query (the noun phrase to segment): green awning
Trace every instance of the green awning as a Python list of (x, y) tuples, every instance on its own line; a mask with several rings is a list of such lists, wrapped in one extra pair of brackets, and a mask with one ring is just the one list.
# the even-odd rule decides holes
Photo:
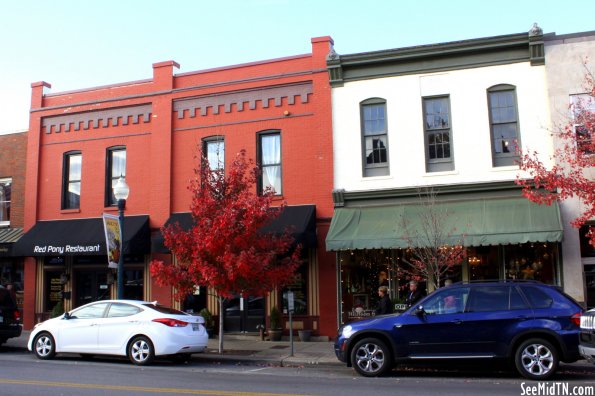
[[(522, 197), (514, 198), (480, 199), (451, 202), (437, 202), (435, 212), (445, 214), (442, 228), (446, 234), (443, 239), (446, 243), (470, 246), (516, 244), (530, 242), (558, 242), (562, 241), (563, 229), (558, 204), (554, 203), (550, 206), (536, 204)], [(423, 240), (424, 227), (420, 220), (420, 212), (427, 209), (422, 204), (405, 204), (401, 205), (336, 208), (326, 240), (327, 251), (356, 249), (409, 248), (411, 239)]]

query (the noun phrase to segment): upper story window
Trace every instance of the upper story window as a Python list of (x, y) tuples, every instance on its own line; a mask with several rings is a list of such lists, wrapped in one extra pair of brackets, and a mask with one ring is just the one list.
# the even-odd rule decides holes
[(492, 153), (493, 167), (514, 165), (518, 159), (517, 147), (520, 143), (519, 134), (517, 105), (515, 87), (511, 85), (498, 85), (488, 89), (488, 98), (492, 146)]
[(105, 206), (113, 206), (117, 205), (117, 200), (114, 195), (113, 188), (121, 176), (125, 178), (126, 176), (126, 147), (119, 146), (117, 147), (112, 147), (107, 149), (106, 172), (106, 187), (105, 195), (106, 199)]
[(82, 160), (82, 153), (78, 152), (69, 152), (64, 155), (63, 168), (62, 205), (62, 209), (80, 209), (81, 180)]
[(0, 181), (0, 226), (10, 226), (10, 216), (11, 198), (11, 194), (12, 178), (1, 178)]
[(388, 148), (388, 143), (386, 113), (386, 100), (378, 98), (371, 98), (360, 103), (361, 123), (363, 153), (363, 173), (364, 177), (389, 175)]
[(280, 131), (266, 131), (258, 134), (258, 161), (260, 165), (262, 173), (258, 188), (259, 192), (263, 192), (266, 188), (270, 187), (274, 191), (275, 195), (282, 195), (282, 178), (281, 145), (281, 136)]
[(425, 141), (426, 163), (426, 172), (447, 171), (454, 170), (454, 165), (452, 149), (452, 144), (449, 96), (424, 98), (423, 102)]
[(576, 137), (577, 149), (584, 154), (590, 155), (595, 154), (593, 143), (592, 130), (585, 125), (592, 125), (592, 119), (595, 114), (595, 98), (588, 94), (577, 94), (575, 95), (571, 95), (571, 105), (572, 109), (573, 125)]
[(224, 170), (225, 166), (225, 142), (223, 136), (211, 136), (203, 139), (203, 155), (205, 155), (210, 169), (214, 171)]

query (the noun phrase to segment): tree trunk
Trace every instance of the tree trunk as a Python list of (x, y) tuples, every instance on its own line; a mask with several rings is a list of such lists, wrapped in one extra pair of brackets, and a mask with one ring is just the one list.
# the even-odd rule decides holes
[(219, 354), (223, 354), (223, 335), (224, 325), (223, 327), (224, 320), (223, 316), (224, 312), (224, 300), (222, 296), (218, 296), (219, 300), (219, 341), (218, 345), (219, 347), (218, 352)]

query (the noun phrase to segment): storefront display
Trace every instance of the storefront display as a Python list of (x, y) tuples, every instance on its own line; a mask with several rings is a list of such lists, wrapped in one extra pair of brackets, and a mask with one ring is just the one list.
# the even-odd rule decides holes
[[(398, 311), (407, 291), (410, 276), (404, 275), (403, 267), (407, 261), (408, 253), (407, 249), (364, 249), (338, 252), (341, 278), (340, 283), (341, 299), (340, 303), (341, 321), (344, 323), (372, 316), (378, 303), (378, 287), (383, 285), (389, 288), (389, 296)], [(549, 284), (559, 284), (558, 266), (558, 243), (537, 242), (524, 244), (468, 247), (465, 261), (459, 265), (454, 265), (447, 269), (440, 281), (441, 288), (447, 279), (454, 282), (463, 281), (518, 279), (535, 280)], [(426, 293), (425, 279), (419, 279), (420, 288)]]

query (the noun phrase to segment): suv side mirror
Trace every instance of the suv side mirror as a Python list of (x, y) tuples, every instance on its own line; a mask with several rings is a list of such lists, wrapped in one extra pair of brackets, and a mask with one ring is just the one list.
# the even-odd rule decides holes
[(424, 316), (426, 312), (425, 311), (422, 305), (421, 305), (416, 308), (415, 313), (418, 316)]

